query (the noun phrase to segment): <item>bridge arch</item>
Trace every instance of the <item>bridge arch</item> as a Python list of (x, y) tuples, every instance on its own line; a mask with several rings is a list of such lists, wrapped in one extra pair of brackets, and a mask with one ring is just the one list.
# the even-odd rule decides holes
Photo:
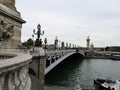
[[(50, 71), (60, 63), (64, 60), (73, 56), (76, 57), (84, 58), (84, 56), (85, 56), (83, 52), (70, 52), (72, 53), (69, 53), (65, 54), (67, 53), (63, 54), (62, 52), (62, 58), (61, 55), (60, 56), (61, 58), (57, 58), (59, 59), (55, 60), (55, 62), (50, 62), (52, 63), (47, 67), (46, 66), (45, 73), (46, 74)], [(48, 60), (50, 61), (51, 60), (52, 61), (52, 59)], [(57, 55), (58, 55), (58, 54), (57, 53)], [(47, 61), (47, 60), (46, 59), (46, 61)]]
[(79, 58), (84, 58), (85, 56), (81, 53), (73, 53), (72, 55), (67, 58), (76, 58), (74, 59)]

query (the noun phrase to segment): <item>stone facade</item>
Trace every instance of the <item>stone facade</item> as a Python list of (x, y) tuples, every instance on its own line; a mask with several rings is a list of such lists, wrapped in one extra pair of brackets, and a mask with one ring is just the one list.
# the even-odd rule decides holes
[(27, 53), (24, 47), (22, 46), (21, 41), (21, 32), (22, 24), (26, 22), (25, 21), (21, 19), (20, 13), (16, 10), (15, 5), (15, 0), (0, 0), (0, 90), (30, 90), (31, 88), (31, 78), (29, 76), (28, 72), (29, 68), (29, 64), (31, 61), (31, 55), (27, 54)]
[(1, 3), (9, 8), (13, 10), (16, 10), (15, 5), (15, 0), (0, 0), (0, 4)]
[[(0, 0), (1, 4), (0, 2), (0, 47), (3, 48), (20, 48), (21, 46), (21, 33), (22, 23), (25, 23), (25, 21), (21, 19), (20, 13), (15, 10), (17, 9), (11, 9), (14, 7), (14, 3), (13, 2), (11, 2), (15, 0)], [(10, 5), (12, 5), (13, 6), (9, 6), (9, 4), (9, 3), (13, 3), (11, 4)], [(10, 27), (12, 27), (12, 34), (10, 28)], [(6, 2), (8, 1), (8, 3)]]

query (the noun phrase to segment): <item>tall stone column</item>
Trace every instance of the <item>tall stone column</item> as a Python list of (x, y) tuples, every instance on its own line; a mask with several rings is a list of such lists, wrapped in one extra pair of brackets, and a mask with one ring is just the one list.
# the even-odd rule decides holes
[(4, 4), (4, 5), (13, 10), (16, 10), (15, 5), (15, 0), (0, 0), (0, 3)]
[(0, 48), (22, 48), (21, 39), (21, 32), (22, 24), (26, 22), (21, 18), (21, 17), (20, 13), (16, 10), (15, 5), (15, 0), (0, 0), (0, 31), (1, 29), (0, 34)]
[(42, 84), (44, 84), (45, 78), (45, 65), (46, 59), (45, 61), (45, 56), (41, 56), (40, 58), (39, 65), (39, 80), (40, 80)]
[(45, 78), (45, 69), (46, 65), (45, 67), (46, 63), (46, 58), (44, 49), (41, 47), (34, 47), (34, 49), (35, 50), (31, 51), (31, 55), (33, 56), (33, 60), (31, 64), (30, 63), (30, 68), (33, 69), (36, 75), (41, 82), (43, 84), (44, 84)]
[[(16, 10), (15, 5), (15, 0), (0, 0), (0, 56), (5, 57), (0, 60), (0, 90), (30, 90), (31, 86), (31, 80), (28, 73), (29, 65), (30, 61), (31, 63), (31, 58), (32, 58), (29, 54), (25, 52), (25, 49), (23, 45), (22, 47), (21, 40), (21, 32), (22, 24), (26, 22), (21, 18), (21, 17), (20, 13)], [(20, 51), (21, 49), (21, 53)], [(12, 57), (9, 57), (10, 56)]]
[(86, 40), (87, 42), (87, 49), (91, 48), (90, 47), (90, 38), (89, 37), (91, 36), (88, 36)]

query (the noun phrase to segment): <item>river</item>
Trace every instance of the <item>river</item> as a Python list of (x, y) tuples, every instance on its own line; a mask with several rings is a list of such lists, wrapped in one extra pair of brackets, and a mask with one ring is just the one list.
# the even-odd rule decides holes
[(49, 85), (62, 86), (69, 87), (73, 87), (75, 83), (76, 78), (79, 77), (80, 81), (80, 84), (81, 88), (90, 90), (93, 89), (93, 79), (97, 78), (108, 79), (117, 80), (115, 79), (120, 79), (120, 61), (115, 61), (108, 59), (86, 59), (74, 58), (71, 58), (67, 59), (67, 60), (63, 62), (54, 69), (49, 73), (46, 76), (46, 84)]

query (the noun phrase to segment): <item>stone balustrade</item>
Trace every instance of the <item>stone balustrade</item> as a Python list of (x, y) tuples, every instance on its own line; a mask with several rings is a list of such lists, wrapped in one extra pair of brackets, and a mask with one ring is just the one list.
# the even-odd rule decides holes
[(28, 74), (29, 64), (31, 61), (31, 56), (27, 54), (13, 53), (9, 52), (11, 53), (2, 52), (1, 54), (0, 52), (0, 57), (2, 57), (2, 59), (0, 61), (0, 90), (30, 90), (31, 86), (31, 80)]
[[(69, 50), (64, 50), (52, 51), (47, 51), (46, 56), (46, 60), (51, 60), (52, 59), (56, 60), (69, 53), (74, 52), (76, 51), (73, 49)], [(46, 66), (47, 68), (47, 65)]]
[(12, 58), (16, 56), (17, 55), (3, 53), (0, 53), (0, 60)]

